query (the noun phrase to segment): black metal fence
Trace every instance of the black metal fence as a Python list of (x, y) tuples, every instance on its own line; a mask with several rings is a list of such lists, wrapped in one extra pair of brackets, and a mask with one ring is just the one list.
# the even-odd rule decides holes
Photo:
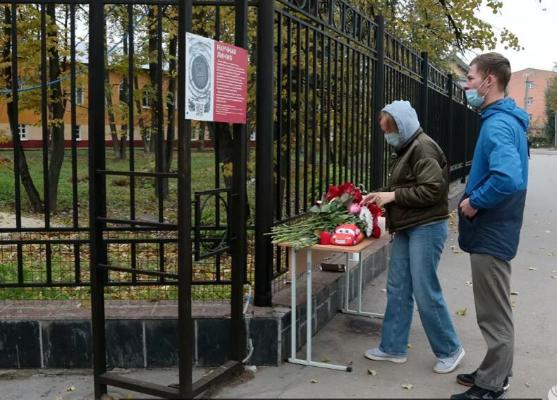
[[(248, 210), (247, 265), (244, 281), (255, 285), (256, 305), (270, 305), (274, 281), (288, 269), (287, 258), (266, 236), (272, 226), (303, 214), (330, 184), (350, 180), (370, 190), (383, 184), (389, 160), (376, 117), (384, 104), (395, 99), (409, 99), (418, 111), (423, 128), (439, 142), (450, 160), (452, 180), (466, 176), (478, 125), (477, 114), (465, 105), (463, 91), (451, 78), (430, 64), (426, 54), (419, 54), (388, 33), (381, 18), (371, 19), (343, 0), (282, 0), (251, 3), (245, 20), (250, 58), (256, 69), (250, 72), (248, 132), (256, 132), (253, 173), (255, 186), (247, 185)], [(1, 211), (14, 216), (11, 225), (3, 224), (0, 231), (0, 283), (5, 297), (38, 298), (49, 295), (45, 288), (56, 287), (57, 298), (89, 297), (89, 189), (88, 152), (80, 148), (84, 127), (93, 125), (86, 115), (89, 105), (79, 97), (88, 94), (88, 1), (62, 0), (55, 2), (11, 2), (2, 4), (0, 110), (8, 120), (12, 149), (0, 152), (2, 173), (0, 195)], [(178, 1), (105, 1), (107, 38), (103, 45), (109, 77), (107, 82), (95, 82), (105, 87), (106, 122), (112, 143), (106, 150), (107, 215), (105, 236), (110, 263), (152, 273), (148, 275), (111, 270), (107, 285), (117, 287), (143, 287), (142, 291), (128, 290), (126, 297), (176, 298), (176, 281), (164, 275), (177, 273), (177, 216), (176, 95), (177, 19)], [(229, 299), (231, 274), (229, 212), (234, 130), (229, 125), (194, 125), (192, 129), (209, 132), (212, 146), (203, 152), (192, 152), (192, 246), (194, 257), (194, 299)], [(193, 1), (193, 32), (219, 40), (234, 41), (234, 1)], [(41, 148), (24, 151), (19, 133), (22, 123), (40, 130)], [(121, 221), (151, 220), (149, 229), (144, 223), (123, 227)], [(37, 41), (24, 40), (23, 33), (32, 32)], [(59, 54), (52, 53), (55, 38), (61, 50)], [(52, 14), (57, 18), (57, 29), (52, 29)], [(29, 109), (39, 116), (29, 122)], [(28, 187), (30, 177), (35, 184), (35, 192)], [(29, 62), (20, 54), (34, 54)], [(96, 133), (89, 128), (89, 140)]]
[[(61, 0), (48, 2), (19, 1), (0, 4), (2, 19), (1, 42), (3, 67), (0, 76), (0, 121), (5, 123), (6, 138), (11, 141), (11, 148), (0, 151), (3, 162), (0, 199), (1, 209), (6, 215), (0, 228), (0, 283), (3, 298), (48, 298), (65, 299), (89, 297), (90, 215), (89, 189), (91, 154), (82, 145), (95, 139), (95, 128), (89, 118), (91, 88), (88, 84), (91, 72), (88, 63), (91, 52), (88, 21), (90, 17), (89, 1)], [(106, 183), (105, 230), (108, 261), (112, 264), (145, 272), (140, 274), (114, 270), (108, 272), (108, 295), (119, 298), (177, 299), (176, 281), (164, 275), (176, 274), (178, 261), (177, 237), (178, 171), (177, 148), (177, 55), (178, 1), (104, 1), (104, 28), (107, 34), (102, 44), (107, 78), (94, 84), (104, 86), (106, 134), (109, 139), (103, 171)], [(193, 129), (211, 132), (212, 146), (205, 151), (192, 154), (194, 171), (192, 175), (192, 233), (194, 254), (193, 299), (230, 301), (231, 270), (229, 217), (234, 147), (232, 126), (221, 124), (194, 124)], [(234, 1), (196, 1), (192, 10), (193, 32), (234, 43), (236, 23)], [(21, 126), (26, 126), (27, 137), (20, 136)], [(23, 147), (36, 142), (29, 150)], [(129, 225), (127, 221), (143, 221)]]
[(372, 19), (364, 15), (346, 1), (306, 1), (283, 0), (260, 4), (258, 46), (265, 54), (258, 54), (258, 94), (262, 100), (258, 102), (257, 170), (256, 263), (256, 301), (262, 305), (270, 305), (271, 280), (283, 274), (289, 268), (285, 250), (272, 246), (265, 234), (273, 225), (285, 222), (302, 214), (318, 200), (329, 184), (350, 181), (371, 190), (383, 185), (390, 158), (385, 156), (387, 149), (378, 131), (377, 116), (385, 104), (397, 99), (408, 99), (417, 110), (423, 128), (441, 145), (450, 161), (452, 180), (463, 178), (467, 172), (479, 120), (477, 114), (466, 106), (462, 88), (455, 83), (451, 75), (444, 74), (428, 62), (427, 54), (419, 54), (386, 31), (382, 17)]

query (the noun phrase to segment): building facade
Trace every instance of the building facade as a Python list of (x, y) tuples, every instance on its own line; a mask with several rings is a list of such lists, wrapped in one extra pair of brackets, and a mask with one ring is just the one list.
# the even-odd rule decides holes
[(513, 73), (508, 88), (508, 95), (515, 100), (518, 106), (524, 109), (529, 114), (530, 122), (529, 134), (533, 136), (543, 136), (544, 128), (547, 122), (547, 118), (545, 106), (545, 92), (550, 78), (557, 76), (557, 72), (531, 68), (527, 68)]

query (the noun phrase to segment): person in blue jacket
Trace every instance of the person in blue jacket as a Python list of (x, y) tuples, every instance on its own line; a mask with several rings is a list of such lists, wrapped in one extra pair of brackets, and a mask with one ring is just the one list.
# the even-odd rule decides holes
[(499, 53), (487, 53), (478, 56), (471, 62), (465, 87), (468, 104), (479, 109), (481, 113), (481, 126), (473, 157), (471, 169), (464, 196), (459, 206), (459, 246), (470, 254), (474, 297), (477, 321), (487, 345), (487, 353), (477, 370), (471, 373), (457, 375), (457, 383), (472, 387), (465, 392), (450, 397), (456, 399), (494, 399), (502, 397), (509, 384), (509, 378), (512, 373), (514, 342), (514, 331), (510, 298), (511, 261), (516, 255), (523, 218), (528, 180), (528, 147), (527, 138), (528, 114), (517, 106), (513, 100), (504, 96), (511, 74), (510, 62)]

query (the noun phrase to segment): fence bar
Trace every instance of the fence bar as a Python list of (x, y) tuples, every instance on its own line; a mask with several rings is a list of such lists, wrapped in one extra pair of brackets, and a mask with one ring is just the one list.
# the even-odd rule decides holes
[(272, 164), (273, 156), (272, 151), (273, 139), (273, 95), (274, 77), (273, 73), (274, 53), (274, 42), (273, 38), (274, 24), (274, 1), (261, 1), (258, 8), (257, 37), (258, 60), (257, 69), (257, 104), (256, 115), (257, 123), (256, 164), (256, 197), (255, 248), (255, 296), (254, 301), (256, 306), (271, 306), (271, 285), (273, 265), (272, 245), (270, 237), (266, 234), (270, 232), (273, 222), (273, 213), (268, 211), (273, 209), (273, 171)]
[(178, 271), (179, 278), (178, 291), (178, 340), (179, 358), (178, 362), (179, 370), (179, 392), (181, 397), (191, 398), (193, 391), (193, 369), (194, 327), (192, 315), (192, 309), (191, 288), (193, 271), (191, 229), (192, 222), (191, 197), (191, 144), (192, 132), (191, 121), (185, 119), (185, 84), (186, 72), (185, 65), (186, 53), (185, 38), (186, 32), (192, 32), (192, 26), (193, 0), (184, 0), (179, 3), (178, 45), (179, 49), (178, 78), (178, 170), (179, 174), (178, 183)]
[(46, 5), (41, 3), (40, 12), (41, 62), (41, 113), (42, 137), (43, 145), (42, 149), (43, 161), (42, 165), (43, 169), (43, 179), (44, 215), (45, 227), (50, 227), (50, 201), (49, 190), (50, 186), (49, 181), (49, 144), (48, 119), (48, 108), (47, 67), (47, 38), (46, 15)]
[[(245, 167), (247, 162), (247, 130), (245, 124), (235, 124), (233, 128), (234, 136), (233, 189), (236, 195), (231, 197), (231, 213), (234, 217), (231, 228), (233, 238), (231, 254), (232, 258), (231, 327), (231, 359), (240, 362), (245, 357), (246, 349), (246, 341), (245, 326), (243, 320), (243, 285), (247, 275), (247, 245), (246, 238), (247, 210), (247, 197), (246, 184), (247, 176)], [(237, 0), (235, 12), (235, 45), (247, 49), (248, 31), (247, 33), (248, 8), (247, 0)]]
[(377, 58), (375, 72), (373, 119), (375, 120), (372, 144), (373, 153), (372, 166), (373, 173), (372, 178), (372, 187), (369, 189), (377, 189), (383, 185), (384, 167), (385, 158), (384, 157), (384, 140), (380, 131), (378, 120), (379, 114), (385, 103), (385, 45), (385, 33), (384, 18), (378, 15), (375, 20), (377, 27), (376, 40)]
[(101, 264), (107, 264), (107, 253), (103, 238), (103, 229), (105, 225), (98, 217), (106, 215), (106, 194), (105, 177), (97, 173), (97, 169), (105, 169), (105, 125), (104, 84), (98, 84), (105, 81), (104, 58), (104, 5), (100, 2), (91, 2), (89, 8), (89, 136), (89, 207), (90, 235), (90, 263), (91, 285), (93, 351), (94, 385), (95, 398), (99, 399), (107, 393), (107, 385), (100, 380), (100, 376), (106, 372), (105, 314), (104, 303), (104, 285), (108, 274), (97, 267)]
[(428, 124), (428, 109), (429, 75), (429, 60), (427, 52), (422, 52), (421, 55), (422, 61), (421, 68), (422, 84), (421, 88), (420, 105), (421, 114), (420, 117), (421, 126), (427, 131), (429, 127)]

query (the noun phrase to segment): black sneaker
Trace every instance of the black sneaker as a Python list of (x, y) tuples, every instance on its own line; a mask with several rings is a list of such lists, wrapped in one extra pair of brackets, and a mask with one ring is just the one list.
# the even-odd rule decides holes
[[(456, 379), (458, 383), (465, 386), (470, 387), (474, 386), (476, 374), (477, 374), (477, 370), (473, 372), (468, 374), (459, 374)], [(504, 381), (503, 384), (503, 391), (504, 391), (508, 390), (510, 386), (510, 381), (508, 376)]]
[(470, 389), (463, 393), (453, 395), (450, 397), (451, 399), (472, 400), (488, 400), (499, 399), (504, 397), (505, 391), (503, 390), (497, 391), (493, 391), (486, 389), (484, 389), (474, 385)]

